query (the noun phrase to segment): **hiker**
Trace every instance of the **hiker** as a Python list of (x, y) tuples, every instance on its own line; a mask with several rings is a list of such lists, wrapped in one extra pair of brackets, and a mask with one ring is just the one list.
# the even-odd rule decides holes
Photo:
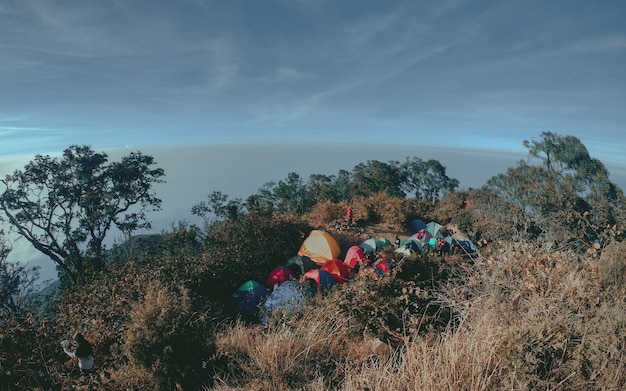
[(352, 226), (353, 216), (353, 211), (351, 206), (350, 205), (347, 209), (346, 214), (347, 226), (350, 227)]
[(395, 238), (395, 244), (396, 248), (400, 248), (401, 241), (398, 235), (396, 235)]
[(88, 371), (92, 369), (94, 364), (93, 349), (91, 345), (84, 337), (81, 333), (77, 332), (73, 337), (74, 341), (74, 349), (73, 351), (69, 349), (69, 341), (66, 340), (62, 342), (62, 346), (65, 353), (72, 358), (77, 358), (81, 375), (86, 378)]

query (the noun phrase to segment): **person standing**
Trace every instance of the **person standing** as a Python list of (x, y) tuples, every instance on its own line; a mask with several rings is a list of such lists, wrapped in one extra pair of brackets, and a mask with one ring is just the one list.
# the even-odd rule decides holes
[(351, 206), (350, 206), (347, 208), (346, 215), (347, 226), (350, 227), (352, 226), (353, 216), (353, 211)]
[(72, 352), (69, 347), (69, 341), (63, 341), (62, 346), (65, 353), (72, 358), (77, 359), (81, 375), (85, 378), (89, 372), (88, 371), (92, 369), (94, 364), (93, 351), (92, 345), (87, 341), (81, 333), (77, 332), (73, 337), (74, 341), (74, 348)]

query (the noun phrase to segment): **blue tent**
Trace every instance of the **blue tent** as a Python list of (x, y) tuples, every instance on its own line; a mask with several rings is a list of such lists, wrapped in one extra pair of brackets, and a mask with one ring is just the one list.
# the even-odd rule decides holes
[(243, 319), (248, 320), (252, 320), (256, 318), (258, 307), (269, 294), (271, 292), (261, 284), (253, 280), (250, 280), (240, 286), (236, 292), (232, 296), (232, 304), (236, 313), (242, 316)]
[(411, 234), (414, 234), (418, 232), (422, 229), (426, 229), (426, 225), (423, 220), (418, 219), (414, 219), (416, 220), (411, 221), (408, 226), (408, 229)]
[(304, 284), (293, 280), (288, 280), (277, 286), (262, 304), (258, 314), (258, 318), (262, 323), (267, 324), (267, 317), (276, 310), (281, 309), (287, 311), (304, 308), (306, 299), (311, 296), (311, 293)]

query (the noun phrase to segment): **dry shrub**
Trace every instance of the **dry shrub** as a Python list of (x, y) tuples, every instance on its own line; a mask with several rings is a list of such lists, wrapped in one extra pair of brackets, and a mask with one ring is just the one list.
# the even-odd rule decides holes
[(296, 254), (302, 242), (310, 232), (312, 228), (306, 221), (294, 216), (279, 215), (269, 218), (256, 214), (250, 214), (238, 220), (228, 220), (217, 224), (208, 235), (209, 249), (202, 257), (207, 269), (201, 276), (201, 285), (206, 295), (214, 298), (228, 300), (233, 292), (243, 283), (248, 280), (265, 281), (269, 272), (278, 265), (283, 264)]
[(398, 230), (405, 226), (406, 214), (403, 208), (404, 204), (403, 199), (392, 197), (384, 193), (378, 193), (364, 200), (363, 201), (369, 216), (369, 220), (386, 224), (390, 227)]
[(196, 334), (203, 328), (195, 326), (204, 326), (198, 322), (187, 289), (183, 287), (176, 288), (168, 287), (158, 282), (151, 282), (146, 288), (146, 293), (142, 302), (135, 306), (131, 314), (131, 318), (125, 333), (125, 341), (123, 348), (131, 364), (147, 370), (156, 380), (162, 389), (170, 389), (175, 382), (180, 382), (189, 372), (201, 366), (202, 358), (207, 356), (206, 342), (202, 338), (202, 333)]
[(282, 390), (307, 389), (313, 383), (325, 386), (317, 389), (337, 389), (342, 382), (343, 372), (337, 370), (354, 344), (353, 340), (359, 336), (350, 335), (350, 328), (344, 324), (345, 319), (336, 317), (326, 312), (322, 314), (311, 306), (298, 317), (285, 319), (281, 322), (273, 319), (268, 327), (246, 327), (240, 324), (218, 335), (216, 339), (217, 354), (228, 363), (229, 372), (220, 374), (218, 382), (223, 386), (245, 389)]
[(336, 221), (343, 223), (345, 216), (347, 206), (330, 201), (326, 201), (316, 205), (309, 214), (309, 221), (313, 226), (320, 227), (329, 225)]
[(465, 277), (451, 280), (445, 288), (445, 300), (469, 328), (484, 313), (490, 313), (500, 342), (494, 349), (501, 361), (499, 374), (492, 389), (553, 389), (586, 390), (622, 389), (626, 381), (623, 350), (626, 343), (626, 332), (623, 300), (612, 295), (604, 295), (597, 259), (585, 258), (571, 252), (540, 253), (534, 246), (520, 244), (508, 247), (498, 256), (481, 259), (472, 267), (467, 268)]
[(496, 323), (488, 313), (484, 313), (479, 319), (474, 319), (472, 326), (463, 322), (456, 328), (449, 327), (442, 333), (430, 333), (422, 337), (407, 340), (396, 349), (389, 360), (372, 359), (365, 362), (356, 370), (346, 368), (345, 383), (341, 390), (352, 391), (369, 389), (373, 390), (461, 390), (466, 391), (495, 389), (500, 372), (500, 360), (497, 354), (497, 348), (501, 340)]
[(158, 390), (162, 388), (158, 378), (153, 371), (140, 366), (127, 364), (119, 367), (109, 372), (106, 372), (106, 376), (104, 380), (106, 385), (105, 389), (114, 389), (131, 391), (152, 390)]
[(606, 289), (610, 289), (616, 294), (624, 296), (626, 293), (626, 242), (617, 242), (606, 247), (602, 254), (599, 262), (600, 266), (600, 275), (602, 286)]

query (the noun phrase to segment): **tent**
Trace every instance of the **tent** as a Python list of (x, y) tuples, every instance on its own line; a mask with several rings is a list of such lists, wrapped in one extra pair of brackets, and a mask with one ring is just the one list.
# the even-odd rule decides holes
[(413, 239), (415, 239), (423, 243), (424, 245), (428, 243), (428, 242), (433, 236), (428, 230), (424, 229), (422, 229), (415, 234), (408, 238)]
[(422, 229), (426, 229), (426, 225), (423, 220), (417, 219), (415, 219), (410, 222), (408, 226), (408, 231), (412, 233), (412, 234), (416, 233)]
[(392, 244), (390, 240), (384, 237), (381, 237), (376, 240), (377, 248), (379, 250), (389, 246), (392, 246)]
[(371, 254), (376, 252), (378, 247), (377, 242), (375, 239), (371, 238), (363, 242), (358, 246), (363, 250), (364, 254)]
[(329, 232), (318, 230), (313, 230), (304, 241), (301, 245), (297, 255), (303, 256), (307, 256), (321, 267), (327, 260), (337, 259), (341, 252), (341, 248), (335, 238)]
[(390, 272), (391, 268), (391, 266), (390, 262), (384, 259), (380, 259), (376, 261), (375, 261), (372, 266), (379, 277), (381, 277)]
[(321, 268), (321, 270), (326, 271), (332, 275), (339, 284), (347, 282), (351, 279), (351, 275), (350, 270), (346, 264), (340, 260), (328, 260)]
[(349, 268), (354, 269), (356, 266), (365, 261), (365, 255), (363, 249), (360, 247), (355, 245), (350, 247), (347, 251), (344, 260), (344, 262)]
[(419, 251), (414, 250), (408, 247), (402, 246), (394, 250), (395, 253), (403, 254), (405, 256), (411, 256), (417, 254)]
[(301, 283), (308, 279), (312, 280), (316, 283), (318, 293), (323, 293), (330, 289), (337, 284), (337, 280), (333, 276), (332, 274), (324, 270), (317, 269), (310, 270), (303, 275), (301, 279)]
[(262, 323), (267, 324), (267, 317), (278, 308), (286, 311), (292, 310), (296, 310), (304, 308), (307, 298), (311, 296), (312, 293), (307, 290), (306, 286), (297, 281), (289, 280), (277, 286), (265, 300), (261, 306), (258, 314), (258, 318)]
[(235, 311), (247, 320), (251, 320), (255, 318), (259, 304), (269, 295), (270, 291), (259, 283), (253, 280), (249, 280), (240, 286), (236, 292), (232, 296), (232, 303)]
[(426, 230), (434, 237), (441, 239), (442, 239), (448, 236), (447, 229), (440, 224), (433, 221), (434, 222), (429, 222), (426, 226)]
[(291, 279), (296, 279), (296, 273), (287, 266), (278, 266), (270, 272), (266, 280), (266, 286), (272, 289), (275, 285), (280, 284)]
[(314, 269), (318, 267), (316, 263), (312, 261), (309, 257), (305, 256), (297, 255), (288, 260), (286, 263), (286, 266), (296, 273), (298, 277), (301, 276), (308, 271)]
[(422, 252), (424, 247), (424, 243), (414, 237), (409, 237), (408, 239), (402, 240), (400, 244), (400, 248), (406, 248), (411, 250), (415, 252)]

